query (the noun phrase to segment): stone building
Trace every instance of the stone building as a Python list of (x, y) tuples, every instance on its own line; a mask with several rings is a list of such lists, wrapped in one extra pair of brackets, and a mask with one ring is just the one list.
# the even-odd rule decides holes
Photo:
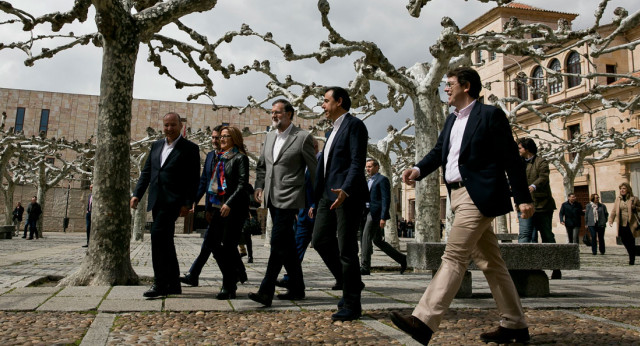
[[(48, 137), (62, 138), (84, 142), (92, 136), (97, 136), (97, 118), (99, 97), (95, 95), (74, 94), (42, 91), (0, 88), (0, 110), (7, 113), (6, 126), (22, 132), (27, 136), (37, 135), (41, 131), (45, 131)], [(239, 108), (231, 106), (222, 106), (215, 110), (209, 104), (190, 102), (176, 102), (140, 99), (133, 99), (131, 135), (133, 141), (146, 137), (147, 126), (162, 132), (162, 117), (169, 112), (176, 112), (181, 115), (186, 126), (196, 130), (223, 124), (237, 127), (241, 129), (248, 127), (252, 132), (265, 131), (272, 124), (267, 110), (262, 108), (249, 108), (243, 114), (239, 114)], [(44, 231), (62, 231), (65, 209), (70, 220), (68, 231), (85, 232), (84, 214), (89, 192), (88, 183), (75, 177), (75, 180), (64, 180), (61, 185), (48, 191), (46, 205), (44, 212)], [(24, 186), (15, 188), (14, 203), (20, 201), (26, 206), (31, 198), (36, 192), (35, 186)], [(258, 156), (264, 139), (264, 134), (245, 137), (245, 144), (249, 153)], [(305, 129), (312, 125), (313, 121), (295, 117), (293, 123)], [(4, 213), (4, 201), (0, 199), (0, 210)], [(206, 154), (202, 153), (202, 160)]]
[[(625, 81), (602, 76), (592, 80), (565, 76), (560, 80), (549, 78), (540, 64), (528, 57), (519, 57), (484, 51), (478, 51), (471, 57), (484, 83), (490, 83), (491, 89), (482, 88), (480, 100), (488, 104), (490, 96), (505, 97), (517, 97), (523, 100), (535, 100), (540, 97), (530, 86), (545, 90), (548, 94), (548, 105), (535, 107), (542, 113), (552, 110), (554, 105), (581, 98), (587, 94), (595, 84), (602, 85), (621, 84)], [(618, 195), (618, 185), (622, 182), (630, 183), (636, 195), (640, 194), (640, 153), (637, 147), (615, 150), (609, 157), (592, 165), (586, 164), (575, 180), (574, 192), (584, 207), (592, 193), (598, 193), (609, 210), (613, 208), (614, 197)], [(565, 46), (553, 48), (561, 52), (558, 56), (541, 62), (548, 69), (570, 73), (587, 74), (601, 72), (640, 75), (640, 47), (618, 51), (593, 58), (590, 64), (581, 55), (589, 52), (590, 46), (583, 44), (571, 47)], [(593, 113), (585, 112), (600, 109), (602, 104), (598, 99), (578, 104), (585, 113), (576, 112), (564, 119), (555, 119), (549, 124), (553, 135), (566, 139), (576, 135), (614, 128), (620, 131), (639, 127), (639, 113), (631, 111), (621, 113), (615, 109), (603, 110)], [(512, 3), (501, 7), (497, 7), (483, 14), (462, 28), (461, 32), (475, 34), (491, 31), (500, 32), (511, 17), (517, 17), (522, 24), (543, 23), (554, 29), (558, 28), (558, 20), (563, 19), (571, 23), (578, 15), (541, 9), (518, 3)], [(564, 191), (563, 178), (555, 166), (550, 165), (551, 172), (550, 179), (553, 196), (559, 209), (569, 191)], [(527, 129), (545, 129), (547, 124), (541, 122), (540, 117), (525, 109), (517, 111), (517, 122)], [(605, 93), (604, 97), (630, 101), (640, 90), (636, 87), (622, 87)], [(408, 220), (413, 219), (414, 190), (405, 188), (403, 199), (403, 217)], [(637, 41), (640, 37), (640, 25), (622, 37), (618, 37), (612, 45)], [(553, 219), (553, 229), (558, 242), (564, 242), (566, 238), (565, 228), (559, 222), (557, 209)], [(518, 233), (517, 215), (513, 212), (507, 215), (507, 227), (509, 232)], [(447, 189), (441, 184), (441, 219), (445, 220)], [(614, 24), (601, 26), (599, 33), (603, 38), (617, 28)], [(616, 234), (613, 228), (606, 228), (607, 243), (612, 244)], [(513, 137), (521, 137), (525, 134), (516, 131)], [(550, 138), (549, 134), (539, 133), (542, 138)]]

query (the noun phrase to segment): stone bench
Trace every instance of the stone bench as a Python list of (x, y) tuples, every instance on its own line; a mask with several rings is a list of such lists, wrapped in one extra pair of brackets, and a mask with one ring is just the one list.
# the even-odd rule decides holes
[(514, 233), (497, 233), (499, 234), (495, 234), (499, 241), (503, 243), (512, 243), (513, 241), (517, 241), (518, 237), (518, 234)]
[(15, 226), (13, 225), (0, 225), (0, 239), (12, 239), (13, 235), (15, 231)]
[[(571, 270), (580, 268), (580, 253), (578, 244), (499, 243), (500, 251), (520, 296), (525, 297), (542, 297), (550, 295), (549, 280), (544, 270), (564, 269)], [(407, 243), (407, 258), (409, 266), (419, 270), (431, 270), (434, 276), (442, 262), (441, 258), (444, 253), (446, 243)], [(467, 270), (460, 289), (455, 297), (460, 298), (470, 297), (472, 293), (471, 284), (471, 273)], [(478, 270), (477, 266), (472, 261), (467, 269)]]

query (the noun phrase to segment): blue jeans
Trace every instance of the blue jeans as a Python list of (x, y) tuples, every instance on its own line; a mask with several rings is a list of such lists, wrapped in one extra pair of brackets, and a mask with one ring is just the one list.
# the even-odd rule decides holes
[(542, 243), (555, 243), (555, 238), (551, 228), (553, 212), (540, 212), (536, 211), (533, 216), (527, 219), (522, 219), (520, 216), (520, 212), (518, 212), (519, 226), (519, 232), (518, 243), (537, 243), (537, 233), (539, 232), (542, 239)]

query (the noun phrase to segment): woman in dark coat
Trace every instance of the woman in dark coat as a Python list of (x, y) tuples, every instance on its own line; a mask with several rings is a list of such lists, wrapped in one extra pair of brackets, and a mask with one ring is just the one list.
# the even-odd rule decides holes
[(618, 234), (629, 255), (629, 265), (635, 265), (635, 240), (634, 236), (638, 227), (638, 222), (636, 214), (640, 206), (640, 201), (635, 197), (633, 195), (631, 186), (628, 183), (624, 182), (619, 185), (619, 195), (616, 199), (614, 207), (609, 218), (609, 225), (612, 226), (613, 222), (618, 218)]
[(607, 220), (609, 215), (606, 206), (600, 202), (598, 194), (592, 194), (590, 200), (591, 202), (586, 205), (585, 214), (585, 223), (587, 226), (591, 235), (592, 243), (592, 254), (596, 256), (598, 244), (599, 245), (601, 254), (605, 255), (605, 243), (604, 234)]
[(237, 247), (241, 236), (244, 222), (247, 217), (249, 208), (249, 197), (247, 190), (249, 175), (249, 162), (245, 149), (241, 132), (236, 127), (222, 127), (220, 134), (221, 149), (218, 155), (218, 160), (210, 186), (208, 187), (207, 196), (212, 207), (212, 220), (211, 224), (216, 226), (210, 228), (209, 246), (217, 262), (223, 277), (222, 290), (217, 294), (216, 298), (222, 300), (235, 298), (236, 294), (238, 275), (238, 263), (242, 263)]

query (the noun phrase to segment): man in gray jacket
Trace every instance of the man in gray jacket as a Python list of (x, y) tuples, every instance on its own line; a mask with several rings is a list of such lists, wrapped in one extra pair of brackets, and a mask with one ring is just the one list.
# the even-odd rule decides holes
[(303, 275), (296, 248), (294, 229), (295, 218), (299, 209), (305, 207), (305, 169), (308, 167), (312, 184), (314, 182), (317, 163), (311, 135), (292, 124), (295, 109), (286, 99), (278, 99), (272, 105), (271, 117), (274, 130), (267, 134), (256, 169), (257, 173), (254, 196), (255, 200), (266, 205), (269, 209), (273, 222), (270, 244), (271, 248), (265, 276), (257, 293), (250, 293), (249, 298), (266, 306), (270, 306), (274, 295), (277, 276), (284, 265), (289, 276), (288, 293), (278, 295), (278, 299), (293, 300), (305, 298)]

